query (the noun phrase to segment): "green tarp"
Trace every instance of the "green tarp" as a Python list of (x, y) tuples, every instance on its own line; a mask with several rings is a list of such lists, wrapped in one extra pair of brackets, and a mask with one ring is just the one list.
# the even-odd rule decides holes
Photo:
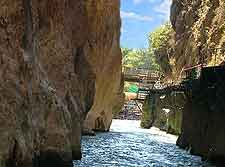
[(137, 93), (139, 88), (138, 87), (137, 85), (130, 85), (128, 89), (128, 92), (135, 93)]

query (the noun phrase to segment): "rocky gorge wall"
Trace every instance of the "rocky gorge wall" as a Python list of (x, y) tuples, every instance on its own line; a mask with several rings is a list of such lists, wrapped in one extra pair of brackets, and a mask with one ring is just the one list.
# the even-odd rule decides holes
[[(207, 159), (211, 160), (215, 162), (220, 166), (224, 166), (225, 162), (225, 149), (224, 145), (225, 135), (225, 128), (224, 124), (225, 112), (224, 96), (225, 86), (225, 67), (216, 67), (210, 68), (208, 67), (203, 70), (201, 76), (199, 80), (193, 81), (193, 87), (191, 91), (187, 92), (187, 100), (183, 114), (182, 130), (181, 134), (178, 139), (177, 144), (182, 148), (189, 149), (192, 154), (199, 155)], [(216, 74), (219, 73), (219, 75)]]
[(141, 126), (145, 128), (157, 127), (161, 130), (166, 131), (169, 133), (177, 135), (181, 133), (182, 114), (183, 112), (184, 106), (186, 99), (185, 95), (182, 93), (177, 93), (173, 92), (165, 95), (155, 94), (150, 95), (147, 97), (143, 106), (143, 112), (141, 122)]
[[(120, 96), (121, 89), (120, 85), (121, 81), (121, 55), (119, 47), (120, 26), (119, 7), (119, 0), (74, 0), (57, 0), (53, 1), (47, 0), (43, 1), (31, 0), (0, 0), (0, 142), (0, 167), (9, 167), (52, 166), (59, 167), (72, 166), (72, 159), (81, 159), (81, 154), (80, 143), (81, 131), (85, 117), (90, 110), (96, 117), (87, 118), (87, 120), (95, 122), (103, 112), (101, 118), (106, 120), (104, 125), (106, 130), (109, 127), (111, 111), (117, 106), (116, 96)], [(102, 126), (102, 123), (99, 126), (91, 124), (91, 128)], [(108, 14), (104, 13), (108, 10)]]
[[(209, 66), (214, 66), (223, 64), (224, 60), (225, 34), (225, 2), (222, 0), (198, 0), (194, 1), (188, 0), (173, 0), (171, 8), (171, 20), (175, 34), (175, 43), (173, 56), (172, 56), (176, 63), (173, 69), (174, 78), (178, 78), (180, 75), (183, 68), (202, 64)], [(182, 131), (177, 143), (177, 144), (183, 148), (189, 148), (192, 153), (199, 155), (212, 160), (221, 161), (225, 162), (224, 155), (225, 155), (224, 140), (225, 128), (223, 124), (224, 117), (224, 105), (222, 101), (224, 97), (222, 92), (224, 92), (224, 83), (225, 79), (223, 76), (223, 70), (210, 69), (206, 68), (199, 81), (193, 81), (192, 90), (188, 94), (183, 114)], [(209, 78), (207, 79), (201, 79), (203, 78)]]
[(122, 67), (122, 57), (120, 49), (120, 28), (121, 24), (120, 19), (120, 11), (119, 0), (114, 1), (108, 0), (107, 1), (103, 0), (96, 2), (92, 0), (92, 3), (98, 3), (98, 8), (89, 5), (88, 11), (90, 11), (89, 15), (90, 17), (89, 21), (90, 21), (92, 33), (89, 34), (91, 39), (95, 41), (94, 46), (90, 48), (89, 53), (91, 61), (92, 66), (96, 75), (96, 80), (95, 85), (96, 93), (94, 99), (94, 103), (87, 115), (86, 119), (84, 123), (84, 130), (91, 131), (91, 130), (98, 131), (108, 131), (110, 127), (112, 121), (113, 113), (122, 108), (123, 102), (123, 90)]
[(196, 65), (200, 63), (206, 64), (214, 66), (219, 64), (223, 62), (225, 57), (223, 56), (225, 44), (225, 25), (224, 21), (225, 17), (225, 2), (222, 0), (198, 0), (194, 1), (188, 0), (173, 0), (171, 8), (171, 20), (173, 28), (175, 31), (175, 43), (174, 52), (172, 57), (175, 59), (176, 65), (173, 70), (174, 75), (179, 75), (183, 67), (191, 66)]

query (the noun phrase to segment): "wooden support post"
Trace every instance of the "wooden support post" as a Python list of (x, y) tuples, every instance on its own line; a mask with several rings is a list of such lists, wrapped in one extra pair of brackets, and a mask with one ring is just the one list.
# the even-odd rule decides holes
[(136, 100), (134, 100), (139, 109), (142, 114), (143, 112), (141, 108), (140, 108)]

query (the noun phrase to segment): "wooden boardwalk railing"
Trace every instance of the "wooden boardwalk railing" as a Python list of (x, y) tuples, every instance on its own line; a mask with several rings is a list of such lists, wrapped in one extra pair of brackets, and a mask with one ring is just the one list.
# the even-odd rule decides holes
[(158, 71), (148, 70), (149, 69), (134, 68), (123, 67), (124, 79), (125, 81), (132, 82), (143, 82), (145, 79), (145, 81), (154, 82), (158, 81), (162, 75), (161, 72)]
[(184, 85), (180, 84), (178, 85), (172, 85), (174, 86), (169, 85), (161, 88), (150, 87), (140, 88), (139, 89), (137, 93), (137, 98), (134, 100), (143, 101), (144, 101), (148, 95), (152, 95), (157, 94), (162, 95), (166, 95), (171, 93), (174, 92), (184, 93), (186, 89)]
[(133, 100), (142, 101), (144, 101), (148, 95), (157, 94), (167, 94), (173, 92), (184, 92), (185, 90), (184, 86), (181, 84), (166, 84), (166, 85), (160, 82), (161, 76), (162, 78), (162, 73), (158, 71), (148, 70), (149, 69), (131, 68), (123, 67), (124, 80), (130, 82), (136, 82), (140, 84), (138, 84), (139, 89), (137, 93), (137, 98)]

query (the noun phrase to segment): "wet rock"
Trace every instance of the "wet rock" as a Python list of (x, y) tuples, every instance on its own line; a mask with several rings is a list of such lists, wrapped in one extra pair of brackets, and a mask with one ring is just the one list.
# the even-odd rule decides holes
[[(192, 154), (199, 155), (204, 157), (204, 159), (208, 159), (220, 164), (223, 163), (223, 167), (225, 164), (225, 148), (224, 144), (225, 136), (224, 117), (225, 119), (225, 106), (223, 101), (225, 88), (223, 85), (225, 84), (225, 67), (215, 67), (213, 68), (207, 68), (202, 71), (201, 78), (193, 83), (193, 89), (189, 93), (185, 107), (183, 115), (182, 130), (181, 134), (178, 139), (177, 143), (181, 148), (185, 148), (190, 150)], [(218, 73), (221, 75), (214, 75)]]
[(141, 121), (141, 125), (143, 128), (147, 128), (156, 127), (169, 133), (177, 135), (181, 133), (182, 114), (184, 107), (184, 106), (186, 99), (185, 95), (182, 93), (171, 92), (173, 93), (159, 95), (161, 94), (152, 94), (147, 97), (143, 107), (143, 112)]
[(96, 135), (94, 131), (92, 130), (83, 128), (82, 131), (82, 135), (85, 136), (95, 136)]
[[(36, 166), (39, 167), (39, 166), (44, 167), (54, 166), (55, 167), (73, 167), (73, 163), (72, 165), (71, 161), (65, 161), (64, 159), (54, 152), (49, 152), (50, 151), (46, 152), (42, 152), (41, 155), (42, 156), (35, 157), (33, 161), (33, 166), (36, 167)], [(66, 157), (66, 155), (68, 153), (64, 153)]]
[[(199, 64), (202, 64), (210, 66), (222, 65), (224, 61), (224, 55), (223, 57), (225, 42), (225, 25), (224, 21), (225, 17), (225, 4), (223, 0), (198, 0), (194, 1), (178, 0), (173, 0), (171, 15), (171, 22), (176, 33), (175, 36), (176, 43), (174, 51), (174, 56), (176, 60), (176, 67), (173, 69), (174, 73), (180, 75), (183, 67), (192, 66)], [(185, 107), (183, 115), (182, 131), (177, 143), (181, 147), (190, 149), (191, 153), (203, 156), (205, 159), (209, 159), (216, 161), (223, 162), (225, 153), (224, 152), (225, 148), (223, 143), (224, 139), (224, 127), (222, 121), (224, 118), (224, 106), (222, 100), (224, 97), (222, 92), (224, 92), (224, 83), (223, 70), (218, 70), (217, 67), (214, 69), (204, 69), (203, 74), (200, 80), (194, 81), (192, 86), (193, 90), (186, 92), (188, 98)]]

